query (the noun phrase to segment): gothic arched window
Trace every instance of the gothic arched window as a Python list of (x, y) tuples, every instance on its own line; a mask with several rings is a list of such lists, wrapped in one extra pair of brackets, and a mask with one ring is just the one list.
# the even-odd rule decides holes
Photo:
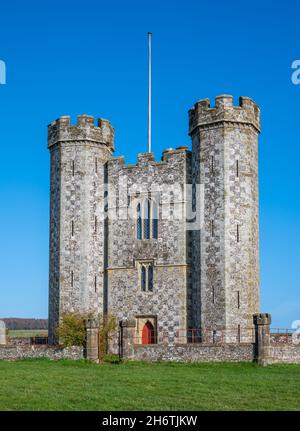
[(139, 266), (140, 270), (140, 287), (143, 292), (148, 291), (153, 291), (153, 262), (141, 262)]
[(157, 239), (158, 235), (158, 216), (159, 218), (158, 206), (155, 200), (149, 199), (148, 198), (143, 200), (142, 204), (138, 203), (136, 210), (137, 221), (136, 228), (136, 236), (138, 240), (142, 240)]
[(146, 268), (143, 264), (141, 270), (141, 287), (142, 291), (146, 291), (147, 276), (146, 272)]
[(143, 224), (144, 230), (143, 235), (144, 233), (144, 239), (150, 239), (150, 229), (151, 211), (151, 205), (149, 199), (145, 199), (144, 204), (144, 215), (143, 219), (144, 223)]
[(149, 265), (148, 268), (148, 290), (151, 291), (153, 290), (153, 269), (152, 265)]

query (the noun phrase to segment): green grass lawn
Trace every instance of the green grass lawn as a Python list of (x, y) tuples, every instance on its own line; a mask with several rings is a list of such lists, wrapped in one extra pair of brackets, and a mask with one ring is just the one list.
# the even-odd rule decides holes
[(262, 367), (250, 363), (230, 364), (175, 364), (170, 363), (150, 364), (135, 362), (99, 365), (81, 361), (52, 361), (44, 359), (12, 362), (0, 361), (0, 410), (189, 410), (300, 410), (300, 365), (277, 365)]

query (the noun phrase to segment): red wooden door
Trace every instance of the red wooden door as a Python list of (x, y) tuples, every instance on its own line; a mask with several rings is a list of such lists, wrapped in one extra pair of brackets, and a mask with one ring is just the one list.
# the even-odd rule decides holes
[(153, 344), (154, 342), (154, 328), (151, 322), (147, 321), (144, 326), (142, 332), (142, 344)]

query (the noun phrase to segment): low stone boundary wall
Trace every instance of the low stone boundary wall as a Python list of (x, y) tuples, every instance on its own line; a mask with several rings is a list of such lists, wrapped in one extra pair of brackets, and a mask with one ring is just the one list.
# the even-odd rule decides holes
[(26, 359), (43, 358), (47, 358), (55, 360), (64, 359), (80, 359), (84, 358), (84, 349), (78, 346), (70, 347), (63, 348), (58, 346), (47, 346), (43, 345), (39, 346), (13, 346), (8, 345), (4, 346), (0, 346), (0, 360), (11, 360)]
[[(153, 362), (161, 362), (165, 361), (174, 362), (255, 362), (262, 365), (279, 363), (300, 364), (300, 344), (291, 344), (293, 339), (288, 332), (274, 336), (270, 331), (271, 316), (267, 313), (254, 314), (255, 342), (227, 343), (179, 343), (136, 344), (136, 324), (134, 319), (120, 323), (120, 332), (117, 336), (119, 352), (121, 358)], [(85, 357), (94, 362), (100, 362), (99, 353), (101, 349), (99, 345), (98, 328), (95, 321), (89, 320), (86, 326), (86, 349), (77, 346), (66, 348), (56, 346), (32, 344), (14, 345), (8, 344), (0, 346), (0, 360), (14, 360), (30, 358), (47, 358), (55, 360), (62, 359), (81, 359)], [(20, 340), (14, 340), (17, 344)]]
[(270, 333), (270, 343), (273, 344), (277, 345), (280, 344), (293, 344), (292, 334), (290, 333)]
[(180, 362), (246, 362), (253, 361), (254, 355), (254, 344), (238, 344), (206, 345), (195, 343), (196, 344), (166, 345), (162, 344), (144, 345), (134, 345), (134, 359), (151, 362), (167, 361)]
[(279, 363), (296, 364), (300, 364), (300, 345), (293, 345), (287, 344), (283, 345), (284, 344), (276, 346), (271, 346), (270, 349), (270, 357), (268, 361), (269, 364)]

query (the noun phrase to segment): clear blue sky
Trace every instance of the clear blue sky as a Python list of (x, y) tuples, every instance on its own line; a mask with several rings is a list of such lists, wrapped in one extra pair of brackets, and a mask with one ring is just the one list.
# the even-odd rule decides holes
[(259, 146), (261, 266), (261, 310), (271, 312), (273, 316), (273, 326), (290, 327), (292, 320), (300, 319), (299, 259), (300, 235), (299, 169), (300, 151), (300, 87), (291, 83), (291, 62), (300, 58), (299, 29), (300, 6), (298, 1), (220, 1), (183, 0), (145, 1), (141, 0), (113, 1), (16, 1), (2, 2), (0, 14), (0, 58), (7, 63), (7, 85), (0, 86), (0, 137), (1, 147), (0, 190), (1, 200), (0, 223), (1, 240), (0, 255), (0, 317), (47, 317), (48, 287), (49, 163), (46, 125), (61, 115), (75, 115), (85, 113), (110, 119), (116, 130), (116, 155), (125, 154), (127, 162), (135, 162), (137, 152), (146, 150), (147, 104), (147, 31), (153, 31), (153, 146), (158, 160), (164, 148), (190, 144), (187, 132), (187, 110), (199, 99), (225, 93), (233, 94), (237, 100), (240, 95), (251, 96), (262, 108), (262, 132)]

